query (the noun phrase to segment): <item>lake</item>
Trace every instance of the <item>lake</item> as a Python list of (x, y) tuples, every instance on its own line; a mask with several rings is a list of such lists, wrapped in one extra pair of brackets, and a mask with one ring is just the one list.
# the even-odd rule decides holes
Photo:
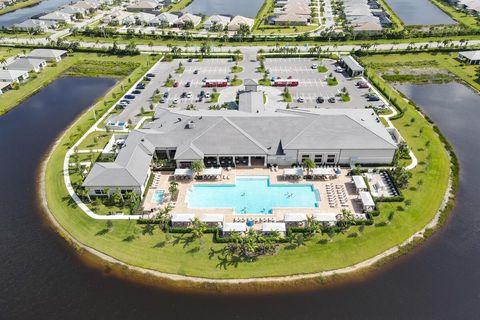
[(210, 16), (217, 14), (234, 16), (239, 15), (247, 17), (254, 18), (263, 4), (264, 0), (199, 0), (193, 0), (193, 2), (182, 11), (185, 12)]
[(480, 118), (480, 97), (460, 84), (424, 85), (403, 85), (399, 87), (405, 94), (415, 100), (438, 125), (455, 148), (462, 167), (457, 205), (448, 224), (425, 244), (415, 249), (409, 254), (375, 272), (371, 278), (335, 287), (318, 289), (310, 292), (260, 295), (208, 295), (185, 293), (140, 285), (110, 276), (107, 272), (86, 266), (69, 244), (45, 224), (35, 195), (36, 171), (45, 152), (58, 135), (84, 110), (113, 85), (113, 80), (102, 79), (61, 78), (0, 119), (0, 234), (0, 254), (1, 262), (0, 283), (0, 319), (69, 319), (195, 319), (306, 319), (477, 319), (480, 311), (479, 295), (480, 271), (480, 213), (480, 173), (478, 159), (480, 152), (480, 126), (471, 122)]
[(9, 27), (15, 24), (20, 23), (34, 16), (54, 11), (58, 8), (67, 4), (74, 3), (79, 0), (45, 0), (34, 6), (23, 8), (0, 16), (0, 26)]
[(428, 25), (451, 24), (457, 24), (454, 20), (440, 9), (428, 0), (385, 0), (386, 2), (396, 14), (404, 23), (406, 25)]

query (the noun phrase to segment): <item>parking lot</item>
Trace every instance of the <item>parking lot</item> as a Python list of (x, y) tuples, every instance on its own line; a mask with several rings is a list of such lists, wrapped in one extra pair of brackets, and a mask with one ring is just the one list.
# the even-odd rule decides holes
[[(311, 58), (276, 58), (265, 60), (265, 66), (269, 73), (271, 79), (278, 78), (286, 79), (290, 77), (299, 81), (299, 85), (295, 87), (289, 87), (289, 91), (292, 97), (291, 107), (310, 108), (314, 107), (329, 108), (335, 107), (350, 108), (363, 108), (370, 105), (378, 107), (384, 103), (380, 101), (368, 101), (366, 96), (369, 92), (369, 88), (361, 89), (355, 85), (361, 79), (350, 79), (346, 73), (340, 73), (336, 71), (336, 66), (335, 61), (326, 59), (321, 61)], [(342, 101), (339, 95), (342, 88), (346, 88), (351, 100), (347, 102)], [(328, 86), (327, 79), (330, 73), (337, 79), (338, 85), (332, 86)], [(328, 70), (323, 73), (319, 72), (316, 68), (312, 68), (313, 64), (325, 66)], [(316, 102), (318, 97), (322, 97), (325, 101), (322, 103)], [(328, 102), (329, 98), (334, 98), (335, 102)]]
[[(190, 61), (187, 59), (179, 59), (171, 62), (161, 62), (151, 71), (152, 75), (149, 81), (144, 81), (145, 89), (138, 90), (138, 94), (133, 94), (134, 99), (126, 99), (131, 102), (120, 113), (109, 118), (108, 121), (117, 121), (126, 122), (130, 119), (135, 125), (140, 119), (141, 108), (148, 112), (151, 104), (163, 106), (174, 106), (175, 108), (184, 109), (193, 104), (197, 109), (208, 109), (209, 107), (219, 103), (212, 103), (210, 98), (204, 98), (199, 102), (199, 96), (202, 91), (211, 95), (213, 92), (213, 88), (205, 88), (203, 79), (225, 79), (227, 76), (233, 79), (234, 75), (231, 70), (235, 63), (227, 59), (205, 59), (201, 61), (194, 59)], [(172, 75), (172, 81), (177, 86), (167, 87), (164, 85), (169, 75)], [(181, 62), (185, 70), (181, 73), (175, 73)], [(226, 88), (217, 88), (218, 93)], [(152, 96), (157, 96), (156, 100), (152, 101)]]
[[(202, 91), (211, 95), (214, 88), (206, 88), (204, 80), (224, 79), (228, 77), (232, 80), (235, 75), (231, 73), (231, 69), (236, 63), (228, 59), (204, 59), (200, 61), (196, 59), (179, 59), (168, 62), (159, 62), (152, 71), (148, 81), (144, 81), (145, 87), (130, 93), (132, 99), (128, 99), (130, 103), (125, 105), (122, 111), (110, 117), (108, 121), (128, 122), (130, 119), (134, 125), (141, 119), (140, 113), (142, 108), (146, 111), (150, 111), (150, 105), (158, 106), (173, 107), (180, 109), (207, 109), (212, 106), (235, 101), (237, 91), (243, 89), (243, 86), (235, 87), (219, 87), (215, 89), (220, 93), (219, 102), (212, 103), (209, 96), (199, 99)], [(337, 72), (334, 60), (326, 60), (320, 61), (310, 58), (278, 58), (265, 60), (265, 66), (269, 71), (269, 76), (273, 79), (280, 78), (285, 79), (290, 77), (299, 81), (299, 86), (288, 88), (292, 98), (289, 107), (310, 108), (364, 108), (368, 106), (378, 107), (383, 105), (383, 101), (368, 101), (366, 96), (369, 92), (369, 88), (361, 89), (355, 85), (361, 79), (351, 79), (346, 74)], [(284, 87), (260, 87), (268, 97), (267, 107), (272, 110), (287, 107), (281, 96)], [(251, 78), (259, 80), (263, 75), (254, 71), (261, 64), (248, 61), (241, 61), (238, 65), (243, 68), (243, 72), (237, 74), (240, 79)], [(344, 88), (347, 90), (351, 101), (343, 102), (339, 92)], [(326, 79), (332, 73), (338, 81), (337, 85), (329, 86)], [(328, 70), (322, 73), (311, 66), (315, 64), (325, 66)], [(182, 73), (175, 73), (180, 63), (184, 69)], [(170, 74), (172, 86), (164, 86)], [(316, 99), (320, 97), (325, 100), (321, 103)]]

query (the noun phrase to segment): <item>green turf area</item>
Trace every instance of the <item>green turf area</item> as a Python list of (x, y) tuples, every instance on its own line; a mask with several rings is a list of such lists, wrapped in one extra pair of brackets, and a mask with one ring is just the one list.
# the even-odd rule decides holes
[[(318, 235), (303, 246), (293, 249), (285, 249), (286, 245), (282, 245), (278, 255), (261, 257), (257, 261), (247, 263), (225, 260), (220, 253), (225, 244), (212, 243), (212, 235), (205, 235), (200, 239), (190, 243), (187, 236), (163, 233), (157, 226), (153, 228), (136, 224), (136, 221), (113, 221), (113, 228), (106, 228), (106, 222), (92, 220), (76, 207), (69, 200), (63, 181), (60, 177), (64, 155), (71, 140), (70, 135), (78, 135), (76, 127), (87, 128), (93, 123), (91, 112), (85, 113), (65, 134), (53, 153), (47, 165), (46, 180), (47, 199), (50, 208), (59, 222), (70, 234), (83, 243), (127, 263), (150, 269), (179, 274), (215, 278), (240, 278), (297, 274), (329, 270), (346, 267), (374, 256), (406, 240), (416, 231), (424, 227), (434, 216), (444, 196), (449, 176), (449, 158), (440, 140), (429, 123), (395, 91), (394, 91), (376, 74), (377, 68), (370, 67), (367, 74), (404, 109), (404, 116), (393, 122), (417, 156), (420, 165), (412, 171), (414, 175), (410, 182), (411, 189), (403, 191), (405, 197), (410, 201), (410, 205), (395, 203), (379, 203), (380, 215), (374, 219), (379, 226), (353, 227), (344, 234), (335, 235), (329, 242), (327, 236)], [(368, 56), (367, 61), (380, 61), (383, 57)], [(391, 212), (395, 212), (394, 218), (383, 226), (382, 222), (387, 222)], [(102, 109), (104, 104), (99, 101), (94, 108)], [(411, 60), (412, 58), (402, 54), (399, 59)], [(395, 62), (395, 57), (389, 56), (389, 62)], [(357, 237), (349, 237), (353, 232), (357, 232)], [(398, 209), (399, 204), (403, 210)], [(120, 90), (118, 86), (114, 90)]]
[(98, 131), (100, 132), (93, 132), (88, 135), (80, 144), (78, 147), (79, 150), (86, 149), (103, 149), (111, 138), (112, 134), (102, 131)]
[(18, 1), (13, 5), (6, 6), (6, 7), (0, 10), (0, 15), (6, 14), (17, 10), (19, 9), (37, 5), (37, 4), (41, 2), (41, 0), (26, 0), (22, 1)]
[(26, 50), (18, 48), (10, 47), (0, 47), (0, 60), (1, 62), (4, 58), (5, 59), (15, 56), (19, 54), (23, 54), (28, 52), (31, 50)]
[(231, 73), (241, 73), (243, 71), (243, 67), (238, 66), (234, 66), (232, 67), (231, 68)]
[(170, 5), (165, 9), (167, 10), (161, 10), (163, 11), (174, 12), (178, 12), (182, 10), (193, 2), (193, 0), (179, 0), (178, 2)]

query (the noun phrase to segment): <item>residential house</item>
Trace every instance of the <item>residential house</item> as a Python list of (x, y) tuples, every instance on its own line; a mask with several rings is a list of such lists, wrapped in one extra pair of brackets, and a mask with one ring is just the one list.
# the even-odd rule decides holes
[(49, 49), (35, 49), (25, 56), (28, 58), (37, 59), (43, 59), (47, 61), (54, 61), (58, 62), (62, 60), (62, 58), (67, 56), (67, 51), (63, 50)]
[(174, 14), (167, 12), (163, 12), (150, 21), (150, 25), (152, 26), (159, 27), (170, 27), (175, 24), (178, 19), (178, 16)]
[(17, 29), (27, 31), (37, 31), (46, 32), (47, 30), (51, 30), (56, 28), (57, 26), (57, 22), (53, 21), (45, 21), (34, 19), (29, 19), (17, 24), (12, 25)]
[(228, 30), (231, 31), (237, 31), (239, 30), (241, 25), (247, 25), (250, 31), (253, 28), (255, 19), (253, 19), (241, 16), (235, 16), (230, 22), (228, 25)]
[(204, 23), (203, 26), (204, 29), (209, 30), (213, 28), (216, 31), (223, 31), (227, 26), (230, 22), (231, 18), (226, 16), (218, 15), (215, 15), (208, 17)]
[(53, 21), (60, 23), (70, 23), (72, 15), (70, 14), (65, 13), (57, 11), (55, 11), (42, 16), (41, 15), (38, 19), (40, 20)]
[(190, 21), (193, 25), (194, 27), (198, 25), (199, 25), (202, 20), (203, 19), (199, 16), (188, 13), (184, 13), (175, 23), (175, 25), (182, 27), (187, 21)]
[(27, 79), (28, 79), (29, 75), (27, 71), (23, 70), (6, 70), (0, 69), (0, 81), (14, 83), (18, 83)]
[(45, 68), (47, 64), (46, 60), (37, 58), (31, 58), (23, 57), (21, 58), (15, 59), (14, 61), (4, 66), (4, 69), (9, 70), (21, 70), (29, 72), (33, 71), (35, 72), (39, 72), (44, 68)]

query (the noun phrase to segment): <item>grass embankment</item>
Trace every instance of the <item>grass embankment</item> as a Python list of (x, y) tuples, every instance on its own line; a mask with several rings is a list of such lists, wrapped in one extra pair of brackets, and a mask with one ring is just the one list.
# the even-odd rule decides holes
[(17, 2), (13, 5), (7, 6), (4, 8), (0, 10), (0, 16), (17, 10), (23, 8), (34, 6), (41, 2), (43, 0), (26, 0), (24, 1), (19, 1)]
[(169, 5), (166, 10), (161, 10), (163, 11), (174, 12), (178, 12), (182, 10), (192, 3), (194, 1), (192, 0), (181, 0), (176, 3)]
[(133, 67), (132, 62), (139, 63), (141, 57), (131, 58), (125, 58), (117, 57), (113, 58), (109, 56), (86, 53), (73, 53), (58, 63), (49, 63), (45, 69), (38, 73), (30, 73), (30, 78), (24, 83), (20, 84), (18, 90), (11, 90), (0, 96), (0, 116), (9, 111), (31, 95), (37, 92), (50, 83), (62, 75), (77, 76), (102, 77), (121, 77), (126, 76), (124, 62), (131, 65), (128, 67)]
[(393, 26), (392, 30), (396, 31), (400, 31), (404, 29), (404, 25), (403, 21), (402, 21), (388, 4), (385, 0), (379, 0), (379, 3), (388, 14), (393, 24)]
[(476, 30), (480, 30), (479, 19), (472, 15), (464, 12), (458, 11), (452, 6), (449, 5), (443, 1), (439, 0), (429, 0), (434, 4), (453, 19), (455, 20), (464, 26)]
[[(63, 161), (70, 135), (78, 134), (74, 127), (88, 128), (93, 122), (91, 112), (85, 113), (72, 128), (67, 131), (52, 154), (47, 165), (46, 178), (46, 190), (49, 207), (60, 224), (74, 237), (81, 242), (126, 263), (155, 270), (178, 274), (214, 278), (240, 278), (297, 274), (336, 269), (349, 266), (374, 256), (406, 240), (415, 232), (423, 228), (435, 215), (443, 199), (448, 184), (450, 163), (446, 151), (430, 123), (424, 118), (394, 90), (389, 88), (375, 73), (373, 69), (368, 72), (390, 95), (404, 111), (404, 117), (393, 121), (394, 123), (415, 153), (420, 163), (414, 170), (410, 185), (411, 189), (403, 191), (404, 196), (410, 201), (409, 205), (397, 203), (379, 203), (380, 215), (374, 219), (376, 223), (387, 222), (390, 212), (395, 212), (393, 219), (384, 226), (368, 226), (362, 230), (358, 227), (353, 227), (344, 234), (338, 234), (330, 241), (321, 241), (329, 238), (319, 235), (304, 246), (292, 250), (284, 248), (275, 256), (263, 257), (252, 263), (225, 260), (218, 255), (224, 245), (213, 243), (211, 235), (204, 235), (200, 241), (189, 243), (186, 236), (165, 234), (158, 227), (152, 228), (139, 225), (134, 221), (114, 221), (111, 229), (106, 228), (106, 222), (92, 220), (70, 202), (61, 174)], [(94, 108), (102, 108), (103, 104), (99, 101)], [(350, 237), (355, 231), (358, 237)]]

